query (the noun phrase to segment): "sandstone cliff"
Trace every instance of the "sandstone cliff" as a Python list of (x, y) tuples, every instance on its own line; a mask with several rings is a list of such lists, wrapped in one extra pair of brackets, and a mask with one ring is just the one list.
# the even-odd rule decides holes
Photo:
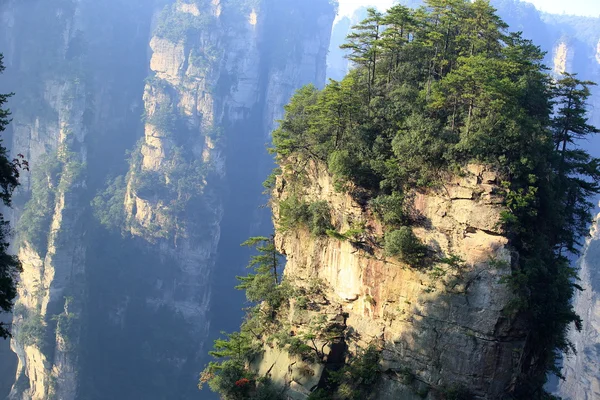
[[(380, 354), (378, 366), (379, 376), (371, 391), (375, 399), (435, 399), (448, 388), (466, 386), (479, 398), (499, 399), (512, 385), (525, 343), (525, 334), (506, 311), (512, 295), (501, 279), (510, 273), (511, 254), (497, 224), (501, 210), (498, 175), (478, 165), (470, 165), (464, 176), (453, 178), (439, 190), (413, 193), (411, 201), (414, 218), (420, 222), (413, 227), (414, 232), (435, 254), (423, 268), (411, 267), (394, 258), (385, 256), (379, 240), (383, 233), (381, 225), (369, 209), (347, 194), (336, 191), (331, 176), (320, 166), (312, 164), (307, 170), (302, 198), (308, 202), (325, 201), (330, 206), (333, 225), (337, 232), (346, 232), (353, 227), (362, 226), (364, 230), (360, 241), (341, 240), (334, 235), (316, 237), (304, 228), (281, 231), (276, 236), (277, 246), (287, 258), (285, 277), (300, 295), (291, 300), (282, 316), (277, 316), (294, 336), (302, 337), (303, 333), (315, 329), (315, 321), (323, 317), (322, 326), (337, 326), (341, 332), (335, 340), (317, 339), (317, 348), (323, 346), (323, 363), (314, 363), (303, 357), (288, 355), (288, 349), (267, 344), (255, 367), (259, 374), (270, 376), (276, 384), (285, 387), (290, 398), (303, 399), (324, 380), (323, 370), (343, 362), (374, 345)], [(274, 215), (277, 226), (280, 202), (290, 196), (295, 178), (284, 173), (274, 189)]]
[(80, 33), (81, 19), (76, 14), (76, 4), (39, 5), (38, 11), (52, 14), (52, 21), (45, 21), (43, 25), (48, 36), (46, 43), (55, 46), (44, 49), (42, 65), (30, 65), (33, 48), (44, 43), (31, 44), (27, 40), (37, 40), (39, 32), (33, 31), (22, 37), (17, 37), (14, 30), (28, 22), (39, 22), (13, 1), (4, 6), (2, 14), (10, 53), (6, 55), (13, 73), (23, 80), (34, 79), (38, 71), (45, 77), (30, 83), (17, 99), (12, 127), (12, 152), (24, 155), (30, 162), (34, 175), (24, 174), (19, 195), (32, 196), (25, 206), (21, 202), (13, 219), (20, 216), (22, 221), (18, 224), (20, 246), (18, 251), (24, 270), (18, 289), (19, 295), (15, 308), (11, 346), (19, 359), (15, 383), (9, 398), (46, 399), (56, 396), (60, 398), (74, 398), (76, 387), (76, 349), (79, 341), (81, 306), (81, 289), (84, 283), (84, 267), (85, 251), (81, 239), (81, 220), (85, 205), (81, 196), (86, 186), (84, 170), (88, 158), (85, 144), (88, 128), (84, 122), (84, 115), (89, 104), (86, 93), (89, 89), (80, 55), (69, 54), (69, 48)]
[[(23, 175), (22, 188), (15, 200), (16, 248), (25, 266), (15, 310), (13, 349), (20, 359), (11, 394), (13, 399), (136, 398), (183, 398), (196, 394), (196, 376), (202, 366), (202, 347), (209, 333), (212, 296), (210, 286), (215, 278), (216, 252), (222, 233), (222, 216), (235, 211), (226, 199), (242, 197), (241, 190), (230, 184), (230, 175), (243, 175), (251, 186), (258, 186), (270, 161), (263, 148), (292, 91), (307, 83), (324, 84), (326, 57), (334, 11), (328, 1), (315, 0), (300, 4), (293, 1), (170, 1), (157, 3), (137, 0), (69, 1), (57, 2), (35, 1), (27, 6), (11, 0), (0, 6), (2, 49), (8, 69), (3, 77), (8, 90), (15, 91), (10, 148), (30, 161), (32, 173)], [(252, 213), (262, 201), (258, 195), (244, 203), (240, 211), (248, 214), (234, 227), (225, 227), (225, 236), (257, 224)], [(133, 361), (136, 366), (122, 371), (120, 385), (113, 385), (114, 372)]]

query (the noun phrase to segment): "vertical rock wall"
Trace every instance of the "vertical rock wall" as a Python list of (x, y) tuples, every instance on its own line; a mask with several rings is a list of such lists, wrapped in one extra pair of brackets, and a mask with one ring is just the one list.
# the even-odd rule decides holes
[(501, 278), (510, 274), (510, 263), (514, 256), (507, 247), (508, 239), (502, 236), (497, 224), (502, 208), (498, 194), (499, 179), (496, 173), (478, 165), (471, 165), (462, 177), (449, 177), (443, 189), (413, 194), (412, 205), (421, 222), (414, 229), (415, 234), (443, 257), (456, 257), (463, 260), (458, 267), (439, 263), (429, 270), (409, 266), (395, 258), (385, 256), (380, 246), (375, 245), (383, 234), (382, 226), (369, 209), (345, 193), (336, 190), (333, 179), (322, 165), (308, 162), (300, 190), (295, 173), (284, 173), (278, 180), (273, 196), (275, 221), (278, 225), (279, 204), (290, 196), (298, 196), (305, 202), (327, 202), (335, 232), (346, 232), (361, 225), (364, 232), (357, 243), (330, 235), (314, 236), (302, 225), (277, 232), (276, 245), (287, 258), (285, 276), (296, 292), (293, 298), (278, 310), (277, 320), (285, 336), (300, 337), (314, 330), (320, 320), (327, 326), (336, 326), (336, 340), (328, 342), (321, 333), (314, 333), (313, 346), (324, 349), (321, 362), (313, 362), (310, 357), (293, 355), (292, 350), (266, 341), (263, 354), (253, 362), (259, 376), (265, 375), (284, 388), (290, 398), (305, 399), (324, 378), (324, 363), (331, 368), (373, 345), (382, 354), (378, 366), (378, 377), (370, 391), (374, 399), (439, 399), (445, 389), (464, 385), (478, 398), (499, 399), (511, 391), (524, 351), (526, 334), (519, 322), (504, 311), (513, 296)]
[(11, 148), (14, 154), (23, 154), (30, 162), (33, 173), (23, 175), (22, 186), (15, 197), (16, 211), (12, 220), (18, 219), (18, 253), (24, 269), (18, 289), (19, 295), (14, 314), (12, 348), (19, 358), (15, 383), (9, 398), (47, 399), (55, 397), (74, 398), (77, 386), (77, 346), (79, 342), (82, 288), (84, 284), (85, 250), (81, 240), (85, 201), (82, 197), (86, 187), (85, 171), (87, 158), (86, 137), (89, 132), (84, 118), (90, 107), (88, 74), (85, 70), (83, 53), (74, 47), (83, 32), (79, 4), (67, 1), (52, 4), (37, 4), (27, 7), (12, 1), (4, 5), (2, 15), (6, 31), (4, 47), (9, 49), (6, 56), (9, 77), (20, 93), (11, 105), (14, 111)]
[[(237, 211), (228, 202), (232, 196), (245, 196), (237, 185), (258, 185), (270, 160), (262, 148), (293, 91), (306, 83), (324, 84), (325, 62), (334, 10), (327, 0), (294, 1), (254, 0), (241, 1), (211, 0), (152, 2), (133, 0), (62, 0), (58, 2), (5, 2), (0, 8), (2, 34), (0, 40), (8, 72), (1, 77), (9, 90), (17, 93), (11, 105), (14, 118), (9, 135), (13, 153), (21, 153), (30, 161), (32, 173), (24, 175), (13, 213), (18, 239), (15, 249), (25, 265), (15, 310), (12, 348), (20, 360), (11, 394), (12, 399), (188, 398), (196, 393), (197, 374), (203, 366), (204, 345), (209, 331), (213, 299), (226, 294), (211, 295), (224, 214)], [(261, 201), (258, 195), (243, 205), (250, 215)], [(249, 230), (250, 217), (225, 232)], [(235, 182), (232, 177), (246, 176), (250, 164), (252, 182)]]

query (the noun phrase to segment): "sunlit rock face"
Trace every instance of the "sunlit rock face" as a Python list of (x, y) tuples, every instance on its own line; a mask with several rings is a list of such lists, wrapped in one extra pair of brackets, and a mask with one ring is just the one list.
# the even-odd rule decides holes
[(560, 42), (555, 48), (553, 52), (553, 63), (554, 67), (553, 70), (556, 75), (560, 75), (565, 72), (572, 71), (572, 58), (573, 56), (572, 51), (569, 46), (566, 42)]
[[(507, 316), (505, 309), (512, 296), (501, 278), (510, 274), (510, 263), (514, 256), (506, 247), (508, 241), (498, 230), (497, 222), (503, 209), (497, 196), (499, 180), (497, 173), (478, 165), (471, 165), (462, 177), (449, 177), (445, 190), (413, 193), (411, 207), (423, 223), (414, 228), (414, 233), (442, 256), (454, 255), (464, 260), (464, 266), (459, 270), (446, 269), (443, 277), (411, 267), (396, 259), (385, 256), (381, 248), (360, 249), (348, 241), (328, 236), (315, 237), (304, 226), (277, 233), (276, 245), (287, 258), (285, 277), (300, 293), (311, 293), (308, 307), (297, 307), (295, 298), (277, 316), (296, 335), (306, 332), (320, 316), (343, 327), (342, 340), (346, 354), (339, 354), (332, 344), (317, 342), (324, 347), (328, 362), (342, 362), (346, 356), (376, 344), (381, 352), (380, 379), (372, 391), (375, 399), (420, 399), (423, 394), (433, 396), (439, 387), (465, 384), (480, 398), (499, 399), (510, 390), (518, 371), (518, 358), (524, 351), (526, 334), (518, 322)], [(336, 232), (346, 232), (354, 226), (364, 226), (369, 235), (380, 237), (384, 230), (374, 215), (349, 195), (336, 190), (332, 178), (323, 166), (309, 163), (301, 192), (302, 200), (309, 202), (324, 201), (329, 205)], [(289, 398), (305, 399), (322, 378), (323, 366), (289, 354), (287, 349), (265, 344), (263, 355), (253, 363), (259, 374), (268, 374), (275, 383), (285, 388)], [(277, 226), (280, 202), (290, 196), (294, 177), (285, 174), (279, 178), (273, 193), (273, 210)], [(416, 379), (408, 384), (402, 377), (408, 370)]]
[[(15, 223), (17, 238), (14, 249), (22, 259), (24, 268), (14, 319), (14, 338), (10, 344), (19, 359), (10, 397), (14, 399), (74, 399), (189, 398), (197, 395), (197, 373), (202, 369), (214, 298), (227, 293), (211, 294), (210, 285), (219, 274), (232, 274), (223, 280), (235, 279), (233, 269), (216, 270), (218, 244), (223, 234), (222, 218), (228, 211), (228, 198), (245, 196), (238, 187), (248, 184), (259, 187), (270, 161), (263, 146), (293, 91), (307, 83), (324, 85), (326, 56), (334, 10), (327, 0), (293, 1), (218, 1), (71, 0), (48, 2), (35, 0), (26, 4), (11, 0), (0, 5), (0, 43), (8, 70), (1, 78), (7, 89), (17, 93), (10, 106), (14, 114), (9, 134), (11, 152), (24, 155), (31, 165), (31, 174), (24, 173), (11, 218)], [(253, 211), (263, 202), (259, 193), (245, 203), (236, 231), (250, 231)], [(241, 183), (232, 180), (231, 175), (253, 178)], [(218, 324), (238, 317), (221, 315)]]

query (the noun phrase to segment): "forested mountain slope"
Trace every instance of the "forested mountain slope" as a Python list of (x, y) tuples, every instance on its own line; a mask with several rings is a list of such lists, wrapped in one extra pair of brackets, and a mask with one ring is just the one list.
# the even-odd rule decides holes
[[(271, 190), (276, 236), (250, 239), (248, 245), (256, 245), (260, 254), (251, 260), (252, 273), (240, 279), (239, 287), (256, 306), (249, 310), (240, 331), (215, 342), (214, 361), (200, 378), (225, 399), (263, 398), (356, 399), (428, 398), (433, 399), (550, 399), (543, 389), (548, 373), (560, 373), (560, 354), (572, 351), (568, 330), (582, 327), (571, 301), (577, 288), (570, 255), (577, 255), (589, 228), (592, 196), (598, 194), (599, 162), (580, 146), (581, 140), (599, 131), (586, 118), (591, 83), (567, 74), (555, 80), (545, 67), (543, 51), (507, 26), (486, 1), (430, 1), (422, 10), (396, 6), (384, 13), (369, 9), (368, 18), (355, 27), (344, 46), (355, 67), (343, 80), (330, 82), (322, 91), (307, 85), (287, 104), (285, 118), (273, 135), (273, 150), (280, 166), (265, 183)], [(281, 272), (280, 254), (288, 258), (285, 272)]]

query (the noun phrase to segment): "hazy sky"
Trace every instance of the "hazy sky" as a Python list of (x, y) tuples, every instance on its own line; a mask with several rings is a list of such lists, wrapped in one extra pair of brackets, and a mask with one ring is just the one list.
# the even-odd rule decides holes
[[(531, 3), (535, 4), (538, 9), (548, 12), (561, 14), (562, 12), (569, 14), (593, 16), (595, 17), (600, 16), (600, 0), (525, 0)], [(340, 6), (340, 15), (347, 15), (351, 14), (353, 10), (360, 6), (367, 5), (374, 5), (381, 9), (385, 10), (393, 4), (394, 0), (339, 0)]]

